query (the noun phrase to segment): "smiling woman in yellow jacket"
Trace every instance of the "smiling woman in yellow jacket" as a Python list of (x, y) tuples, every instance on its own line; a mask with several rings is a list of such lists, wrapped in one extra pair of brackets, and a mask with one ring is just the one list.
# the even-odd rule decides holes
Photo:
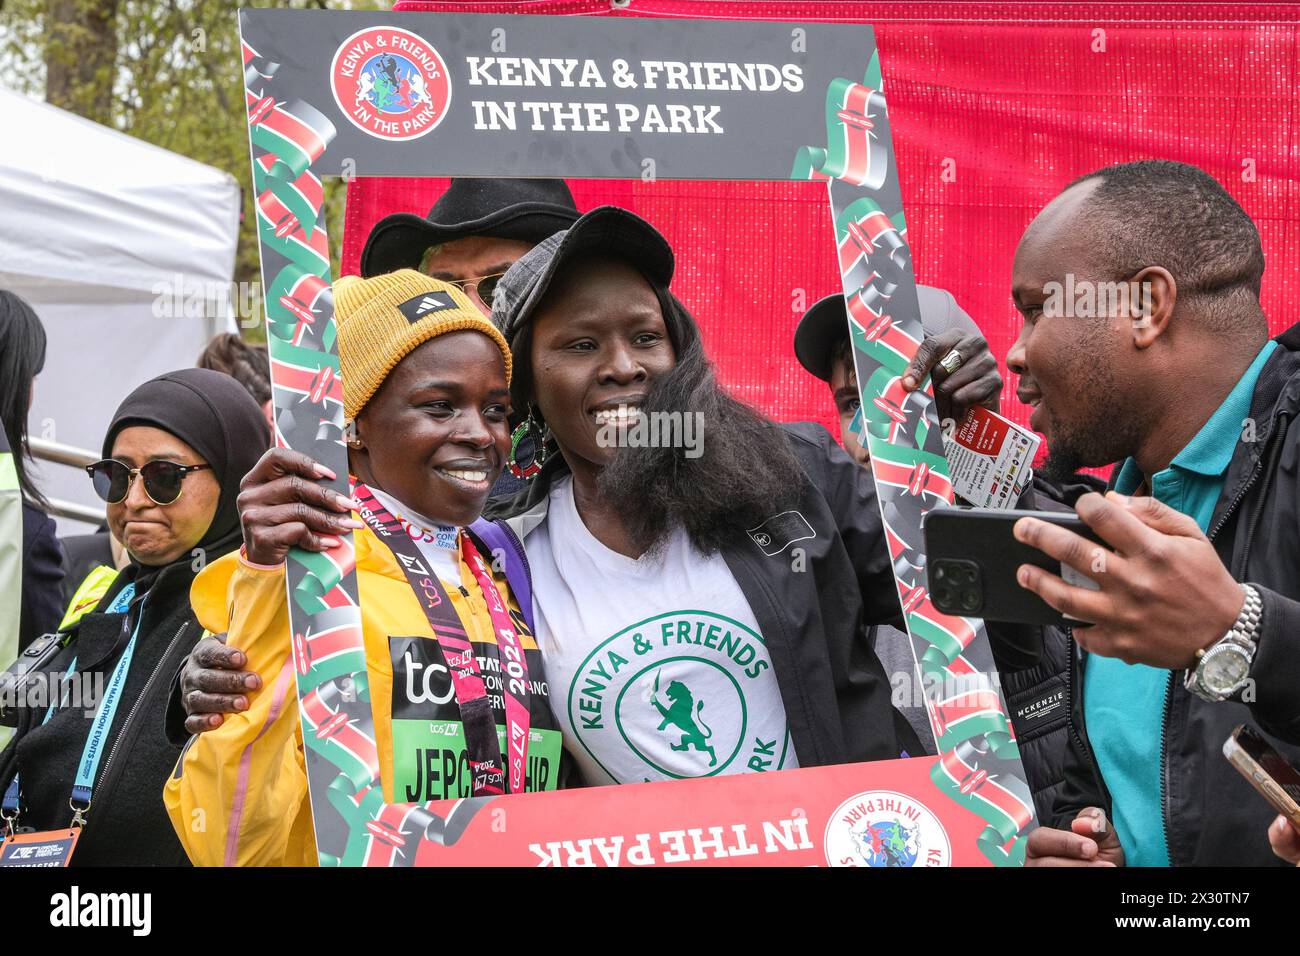
[[(260, 677), (260, 690), (247, 692), (248, 708), (226, 716), (220, 726), (191, 739), (163, 793), (168, 813), (191, 861), (200, 865), (311, 865), (316, 858), (294, 682), (284, 563), (289, 547), (326, 550), (338, 544), (333, 535), (353, 529), (366, 661), (384, 801), (421, 802), (472, 795), (458, 684), (446, 666), (447, 632), (440, 641), (416, 590), (389, 546), (349, 513), (360, 505), (315, 484), (326, 473), (303, 454), (273, 448), (246, 478), (239, 502), (246, 547), (208, 566), (194, 581), (190, 599), (201, 624), (247, 654), (247, 669)], [(408, 269), (371, 279), (342, 279), (334, 285), (346, 413), (356, 426), (349, 447), (350, 469), (374, 496), (366, 507), (382, 506), (410, 540), (412, 551), (437, 577), (474, 653), (492, 707), (499, 741), (505, 734), (507, 700), (527, 708), (529, 746), (524, 791), (555, 789), (561, 745), (536, 644), (502, 573), (474, 574), (472, 551), (491, 552), (465, 528), (477, 518), (509, 452), (509, 351), (497, 330), (453, 287)], [(505, 693), (491, 604), (501, 606), (483, 588), (489, 584), (503, 599), (526, 660), (529, 681), (525, 695)], [(431, 292), (442, 305), (428, 312)]]

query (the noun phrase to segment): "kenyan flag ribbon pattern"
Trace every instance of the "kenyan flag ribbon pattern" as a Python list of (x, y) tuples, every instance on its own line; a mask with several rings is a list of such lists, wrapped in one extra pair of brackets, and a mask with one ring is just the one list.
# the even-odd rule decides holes
[(1035, 823), (1032, 800), (982, 620), (945, 616), (930, 603), (921, 530), (923, 516), (933, 507), (949, 505), (954, 498), (930, 381), (909, 394), (900, 381), (923, 338), (900, 192), (893, 163), (878, 55), (874, 53), (862, 82), (837, 79), (827, 88), (827, 148), (805, 147), (797, 152), (791, 178), (827, 181), (860, 392), (864, 429), (873, 463), (873, 475), (905, 621), (920, 667), (922, 684), (940, 755), (931, 779), (947, 797), (978, 815), (987, 824), (977, 840), (980, 851), (997, 866), (1023, 864), (1026, 836)]
[[(306, 453), (341, 477), (324, 483), (341, 494), (350, 495), (339, 360), (333, 315), (329, 250), (324, 225), (322, 182), (311, 170), (337, 132), (328, 118), (304, 101), (278, 99), (274, 79), (279, 65), (264, 58), (246, 43), (242, 44), (258, 230), (262, 264), (277, 444)], [(287, 564), (292, 650), (318, 856), (321, 865), (412, 866), (421, 842), (453, 843), (485, 800), (462, 801), (445, 820), (428, 805), (384, 803), (365, 658), (352, 535), (348, 532), (337, 549), (322, 553), (292, 549)]]

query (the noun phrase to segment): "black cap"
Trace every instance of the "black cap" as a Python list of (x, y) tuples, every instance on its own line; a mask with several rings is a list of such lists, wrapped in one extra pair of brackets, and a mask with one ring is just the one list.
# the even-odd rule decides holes
[(483, 236), (537, 243), (572, 224), (580, 217), (571, 193), (563, 179), (456, 178), (431, 209), (426, 219), (411, 213), (392, 214), (379, 221), (371, 231), (361, 256), (360, 273), (367, 278), (405, 268), (418, 268), (425, 252), (430, 246), (473, 236)]
[(512, 265), (496, 286), (492, 319), (510, 342), (527, 322), (560, 267), (574, 255), (594, 251), (624, 259), (639, 270), (651, 283), (667, 289), (674, 271), (674, 256), (668, 242), (652, 225), (629, 211), (613, 206), (601, 206), (581, 216), (571, 227), (544, 240)]
[[(814, 376), (829, 383), (831, 376), (831, 356), (836, 346), (848, 337), (848, 318), (844, 296), (838, 293), (824, 297), (813, 305), (800, 320), (795, 333), (794, 348), (796, 356), (803, 367)], [(950, 291), (918, 284), (917, 291), (921, 323), (927, 336), (936, 335), (954, 326), (979, 334), (979, 329), (971, 318), (958, 304)]]

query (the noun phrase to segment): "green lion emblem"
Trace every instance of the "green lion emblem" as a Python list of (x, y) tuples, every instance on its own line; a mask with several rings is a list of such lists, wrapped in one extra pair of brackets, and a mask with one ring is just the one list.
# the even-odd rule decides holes
[(677, 728), (682, 734), (680, 743), (670, 745), (672, 750), (681, 752), (693, 747), (699, 751), (709, 753), (709, 767), (716, 765), (715, 750), (707, 742), (713, 735), (712, 731), (702, 718), (703, 701), (695, 702), (692, 693), (685, 684), (677, 680), (670, 681), (666, 693), (669, 703), (666, 708), (659, 700), (659, 675), (657, 671), (651, 702), (658, 711), (662, 719), (657, 729), (664, 732), (670, 725)]

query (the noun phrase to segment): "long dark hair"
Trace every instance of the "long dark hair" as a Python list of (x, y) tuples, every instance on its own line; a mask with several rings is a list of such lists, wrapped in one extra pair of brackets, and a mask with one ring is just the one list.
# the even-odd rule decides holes
[(27, 421), (30, 410), (33, 381), (43, 368), (46, 351), (46, 333), (39, 319), (28, 303), (12, 292), (0, 289), (0, 419), (11, 450), (20, 488), (24, 498), (45, 510), (48, 502), (34, 484), (28, 469), (30, 458), (27, 429)]
[[(644, 413), (671, 412), (700, 415), (703, 441), (701, 456), (689, 459), (679, 447), (620, 447), (598, 478), (600, 497), (620, 515), (634, 547), (650, 552), (663, 544), (672, 528), (681, 524), (695, 547), (705, 555), (717, 552), (739, 529), (744, 530), (793, 505), (801, 490), (803, 471), (780, 427), (730, 394), (717, 382), (713, 366), (705, 354), (697, 323), (684, 305), (665, 289), (654, 288), (677, 359), (673, 369), (655, 382), (642, 409)], [(535, 391), (530, 366), (532, 323), (523, 329), (514, 344), (516, 374), (513, 389), (517, 398), (531, 399)]]

